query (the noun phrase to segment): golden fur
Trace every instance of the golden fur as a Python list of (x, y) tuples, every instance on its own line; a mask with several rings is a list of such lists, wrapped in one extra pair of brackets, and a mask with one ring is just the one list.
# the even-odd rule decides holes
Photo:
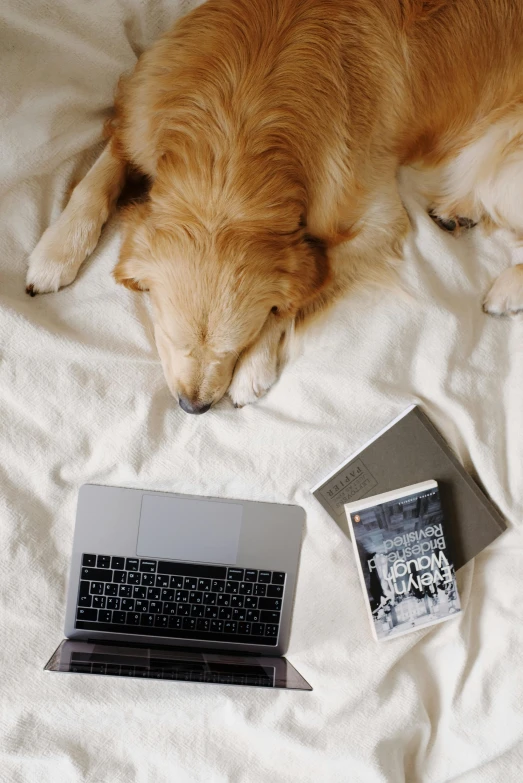
[[(409, 221), (397, 191), (396, 176), (400, 165), (418, 165), (434, 170), (429, 200), (443, 218), (459, 214), (523, 232), (523, 217), (517, 217), (523, 188), (510, 179), (523, 159), (523, 0), (210, 0), (182, 19), (141, 57), (133, 73), (119, 82), (114, 115), (107, 128), (109, 143), (99, 160), (76, 189), (58, 223), (46, 231), (30, 260), (28, 287), (30, 293), (56, 290), (72, 281), (86, 255), (92, 251), (129, 172), (146, 175), (151, 184), (148, 200), (129, 209), (115, 279), (129, 288), (151, 292), (157, 345), (169, 387), (187, 412), (202, 412), (228, 392), (238, 406), (254, 400), (274, 382), (296, 328), (301, 328), (358, 280), (385, 279), (388, 269), (399, 257)], [(485, 305), (491, 313), (523, 308), (520, 269), (513, 273)]]

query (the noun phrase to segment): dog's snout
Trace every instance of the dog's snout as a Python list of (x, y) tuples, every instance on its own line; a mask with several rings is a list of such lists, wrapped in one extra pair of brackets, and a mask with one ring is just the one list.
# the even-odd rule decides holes
[(192, 414), (202, 414), (208, 411), (211, 407), (211, 403), (205, 404), (195, 403), (184, 397), (180, 396), (179, 400), (179, 404), (182, 409), (187, 413)]

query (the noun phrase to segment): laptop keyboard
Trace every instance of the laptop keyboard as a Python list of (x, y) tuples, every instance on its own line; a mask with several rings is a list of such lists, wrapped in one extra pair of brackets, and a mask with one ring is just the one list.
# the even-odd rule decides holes
[(89, 554), (83, 554), (77, 603), (75, 627), (79, 629), (116, 633), (149, 635), (192, 640), (228, 642), (273, 646), (277, 644), (286, 573), (263, 570), (245, 569), (212, 565), (199, 565), (179, 562)]

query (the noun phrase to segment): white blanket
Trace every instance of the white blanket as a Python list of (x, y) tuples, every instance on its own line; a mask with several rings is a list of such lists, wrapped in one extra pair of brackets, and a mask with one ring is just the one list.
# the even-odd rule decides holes
[[(7, 783), (186, 783), (215, 783), (301, 781), (468, 783), (521, 781), (523, 721), (522, 510), (523, 322), (488, 318), (481, 311), (482, 296), (495, 276), (509, 264), (510, 242), (505, 237), (482, 238), (478, 229), (457, 240), (437, 229), (406, 189), (414, 228), (402, 274), (414, 295), (404, 300), (385, 292), (347, 298), (314, 333), (303, 354), (259, 404), (238, 411), (225, 401), (202, 418), (185, 415), (168, 394), (153, 341), (146, 298), (116, 285), (110, 275), (119, 246), (118, 217), (113, 219), (75, 284), (58, 294), (29, 299), (24, 292), (26, 258), (47, 225), (59, 215), (70, 182), (95, 153), (117, 78), (172, 20), (195, 4), (188, 0), (3, 0), (0, 9), (0, 369), (1, 703), (0, 778)], [(78, 487), (86, 481), (208, 495), (298, 503), (306, 509), (307, 517), (289, 659), (315, 688), (312, 693), (288, 692), (48, 674), (41, 669), (62, 637), (66, 583)], [(510, 521), (509, 531), (458, 575), (465, 612), (454, 621), (378, 646), (371, 639), (350, 543), (309, 493), (312, 484), (412, 402), (418, 401)]]

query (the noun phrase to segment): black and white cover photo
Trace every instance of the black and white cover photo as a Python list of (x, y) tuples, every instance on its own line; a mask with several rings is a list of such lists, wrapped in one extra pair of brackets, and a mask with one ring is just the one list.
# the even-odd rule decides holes
[(431, 625), (451, 618), (461, 609), (452, 557), (446, 542), (445, 527), (438, 486), (434, 480), (345, 505), (361, 580), (374, 633), (377, 640), (393, 638), (426, 625)]

